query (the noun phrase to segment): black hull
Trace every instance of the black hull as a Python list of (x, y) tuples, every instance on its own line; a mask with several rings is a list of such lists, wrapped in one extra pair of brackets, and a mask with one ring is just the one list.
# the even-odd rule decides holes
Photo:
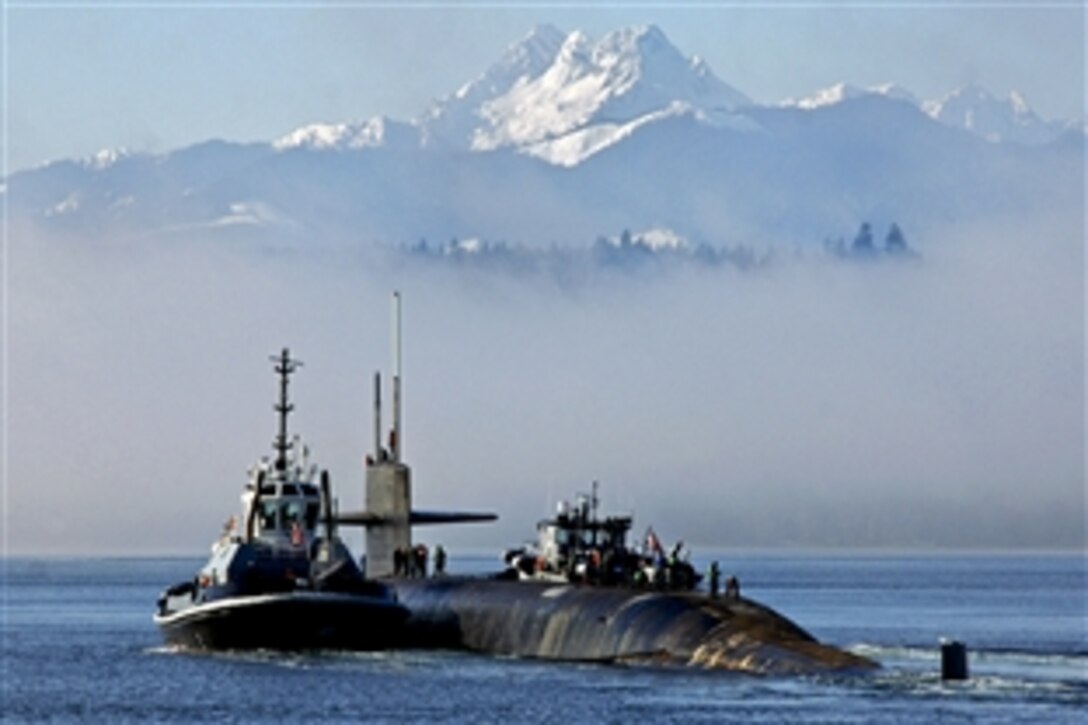
[(295, 592), (291, 593), (234, 597), (194, 605), (177, 612), (158, 615), (154, 618), (168, 644), (194, 649), (249, 649), (304, 650), (317, 649), (372, 650), (385, 649), (397, 645), (402, 625), (408, 615), (408, 611), (394, 601), (348, 594)]
[(412, 615), (405, 624), (405, 644), (410, 646), (460, 648), (491, 654), (572, 661), (671, 664), (763, 674), (811, 674), (873, 669), (878, 665), (870, 660), (820, 643), (795, 624), (770, 609), (748, 599), (710, 598), (700, 594), (656, 592), (636, 589), (452, 578), (388, 580)]

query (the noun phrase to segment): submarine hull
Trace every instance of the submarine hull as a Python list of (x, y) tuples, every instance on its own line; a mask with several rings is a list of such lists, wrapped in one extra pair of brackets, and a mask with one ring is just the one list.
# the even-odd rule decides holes
[(755, 601), (739, 598), (726, 600), (698, 594), (492, 579), (389, 579), (400, 601), (411, 613), (403, 626), (406, 646), (456, 648), (501, 655), (574, 661), (671, 664), (763, 674), (807, 674), (869, 670), (879, 666), (871, 660), (820, 643), (791, 621)]
[(388, 648), (397, 645), (397, 633), (408, 615), (407, 610), (392, 600), (385, 601), (346, 594), (301, 592), (231, 597), (199, 604), (174, 612), (158, 614), (154, 618), (168, 644), (195, 649), (265, 649), (284, 650), (329, 649), (372, 650)]

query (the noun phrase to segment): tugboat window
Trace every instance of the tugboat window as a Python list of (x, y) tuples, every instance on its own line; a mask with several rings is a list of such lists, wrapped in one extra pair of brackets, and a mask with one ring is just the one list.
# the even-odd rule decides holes
[(319, 506), (315, 503), (311, 503), (306, 506), (305, 527), (310, 530), (315, 529), (319, 512)]
[(277, 507), (275, 502), (262, 502), (260, 513), (260, 526), (262, 530), (271, 530), (276, 528), (276, 519)]
[(292, 484), (285, 484), (282, 488), (283, 495), (288, 496), (295, 496), (299, 495), (298, 485)]
[(290, 530), (293, 524), (302, 522), (302, 507), (300, 503), (296, 502), (285, 502), (282, 506), (282, 528), (285, 530)]

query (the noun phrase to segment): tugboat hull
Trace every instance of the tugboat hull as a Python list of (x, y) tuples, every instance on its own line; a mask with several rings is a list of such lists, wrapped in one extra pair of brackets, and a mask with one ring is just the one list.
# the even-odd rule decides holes
[(291, 592), (285, 593), (233, 597), (197, 604), (176, 612), (155, 615), (154, 619), (168, 644), (194, 649), (259, 649), (292, 650), (323, 649), (376, 650), (394, 646), (408, 611), (392, 599), (384, 600), (339, 593)]

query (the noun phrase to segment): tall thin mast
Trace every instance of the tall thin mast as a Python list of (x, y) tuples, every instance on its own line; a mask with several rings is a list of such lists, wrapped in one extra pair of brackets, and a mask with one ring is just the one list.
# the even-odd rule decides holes
[(591, 507), (592, 539), (592, 544), (595, 548), (598, 543), (598, 537), (597, 516), (599, 499), (598, 498), (598, 481), (593, 479), (592, 486), (592, 492), (590, 502)]
[(402, 382), (401, 359), (401, 299), (399, 291), (394, 291), (393, 296), (392, 344), (393, 358), (393, 424), (391, 454), (394, 462), (399, 462), (401, 458), (402, 443), (401, 420), (401, 386)]
[(271, 356), (270, 360), (276, 363), (274, 370), (280, 377), (280, 398), (278, 404), (273, 407), (279, 414), (279, 432), (273, 444), (274, 449), (277, 454), (275, 464), (276, 471), (285, 471), (287, 467), (287, 454), (292, 446), (287, 437), (287, 418), (293, 407), (288, 400), (288, 389), (289, 377), (296, 369), (302, 365), (301, 361), (291, 360), (288, 348), (284, 348), (279, 356)]
[(373, 455), (375, 461), (381, 461), (383, 457), (381, 440), (382, 434), (381, 401), (381, 377), (380, 372), (375, 372), (374, 383), (374, 451)]

